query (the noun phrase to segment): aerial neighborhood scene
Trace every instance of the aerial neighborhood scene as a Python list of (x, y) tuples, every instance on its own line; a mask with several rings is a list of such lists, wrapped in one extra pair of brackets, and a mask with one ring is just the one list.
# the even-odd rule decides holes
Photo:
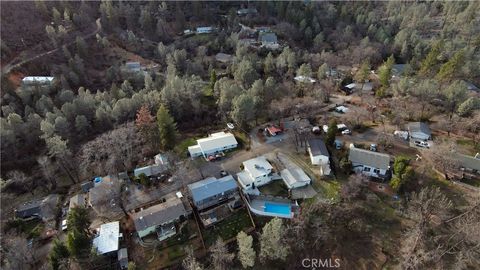
[(225, 270), (230, 269), (480, 269), (480, 1), (209, 1), (34, 1), (0, 1), (1, 68), (0, 155), (0, 269), (129, 269)]

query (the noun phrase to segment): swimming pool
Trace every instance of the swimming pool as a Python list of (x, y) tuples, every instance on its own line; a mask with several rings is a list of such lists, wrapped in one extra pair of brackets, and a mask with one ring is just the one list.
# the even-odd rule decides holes
[(265, 202), (265, 212), (267, 212), (285, 215), (291, 215), (291, 210), (290, 205), (286, 204), (281, 204), (275, 203)]

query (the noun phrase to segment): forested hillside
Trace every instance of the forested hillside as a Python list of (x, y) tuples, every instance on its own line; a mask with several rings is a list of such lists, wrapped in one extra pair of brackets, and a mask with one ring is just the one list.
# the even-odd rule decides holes
[[(52, 2), (38, 0), (34, 2), (1, 2), (1, 57), (2, 61), (0, 134), (2, 191), (17, 196), (37, 189), (67, 193), (69, 185), (87, 180), (95, 176), (130, 170), (160, 151), (168, 152), (180, 159), (186, 157), (185, 140), (212, 132), (230, 122), (247, 129), (264, 122), (297, 115), (307, 118), (323, 104), (328, 104), (332, 93), (340, 94), (343, 86), (354, 81), (362, 83), (369, 80), (373, 82), (375, 103), (370, 106), (386, 108), (389, 112), (381, 116), (372, 109), (369, 114), (352, 117), (351, 123), (361, 124), (360, 118), (401, 123), (408, 121), (427, 121), (439, 115), (445, 115), (436, 122), (446, 131), (465, 135), (478, 144), (480, 131), (480, 98), (470, 94), (469, 84), (480, 85), (480, 1), (352, 2), (275, 1), (263, 2), (202, 2), (112, 1)], [(268, 26), (277, 35), (281, 48), (276, 50), (249, 47), (242, 41), (251, 36), (249, 28)], [(26, 76), (54, 76), (54, 84), (46, 87), (25, 85), (20, 80)], [(205, 35), (189, 35), (183, 31), (211, 25), (216, 31)], [(170, 122), (172, 140), (167, 143), (156, 121)], [(405, 64), (402, 79), (391, 80), (393, 64)], [(226, 65), (215, 60), (217, 52), (233, 55), (231, 64)], [(318, 82), (314, 85), (295, 83), (294, 76), (313, 77)], [(239, 16), (236, 10), (247, 7), (258, 9), (258, 15)], [(126, 67), (126, 62), (140, 62), (141, 72), (133, 72)], [(336, 80), (330, 76), (332, 70), (342, 71), (342, 77)], [(2, 200), (10, 209), (1, 215), (11, 214), (12, 206)]]

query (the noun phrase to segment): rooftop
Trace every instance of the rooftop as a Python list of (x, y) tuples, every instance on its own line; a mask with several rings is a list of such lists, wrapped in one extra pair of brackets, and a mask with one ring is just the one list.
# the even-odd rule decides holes
[(353, 147), (350, 147), (349, 154), (349, 160), (353, 162), (353, 163), (357, 163), (376, 168), (388, 170), (390, 161), (390, 156), (387, 154), (380, 153)]
[(233, 134), (225, 132), (218, 132), (210, 135), (209, 137), (196, 140), (198, 144), (204, 152), (207, 151), (211, 150), (216, 149), (223, 146), (235, 145), (238, 144), (238, 143)]
[(423, 122), (411, 122), (410, 124), (409, 122), (407, 129), (408, 127), (409, 132), (421, 132), (425, 134), (431, 135), (431, 132), (429, 128), (428, 124), (427, 124)]
[(137, 176), (141, 175), (142, 173), (146, 175), (146, 176), (150, 176), (157, 175), (163, 173), (167, 169), (165, 165), (159, 164), (153, 164), (155, 165), (150, 165), (143, 167), (134, 169), (134, 175)]
[(277, 35), (275, 33), (269, 32), (267, 33), (260, 33), (259, 38), (260, 41), (266, 43), (277, 43)]
[(22, 82), (27, 83), (49, 83), (53, 81), (54, 79), (54, 77), (48, 76), (27, 76), (22, 79)]
[(301, 75), (299, 76), (294, 77), (294, 80), (301, 82), (315, 83), (316, 81), (316, 80), (310, 77), (305, 76)]
[(329, 153), (325, 144), (322, 139), (311, 139), (307, 141), (310, 148), (310, 150), (313, 156), (316, 156), (321, 155), (329, 157)]
[(264, 156), (260, 156), (243, 162), (244, 169), (254, 178), (261, 176), (265, 174), (268, 174), (273, 168), (272, 166)]
[(85, 199), (86, 199), (84, 194), (77, 194), (70, 198), (69, 204), (69, 208), (78, 207), (85, 207)]
[(93, 245), (96, 249), (98, 254), (103, 254), (118, 250), (119, 244), (119, 237), (121, 236), (119, 232), (119, 220), (114, 222), (107, 223), (101, 225), (98, 235), (93, 241)]
[(134, 214), (133, 213), (133, 218), (135, 225), (137, 231), (141, 231), (153, 226), (161, 225), (172, 221), (178, 218), (187, 214), (184, 206), (182, 201), (178, 197), (173, 197), (165, 202), (152, 206)]
[(219, 179), (211, 177), (205, 179), (188, 185), (189, 189), (194, 201), (197, 202), (211, 197), (215, 195), (223, 193), (223, 192), (237, 188), (237, 184), (235, 180), (231, 175), (228, 175)]
[(285, 169), (281, 171), (281, 176), (285, 183), (289, 188), (293, 187), (296, 183), (301, 183), (305, 185), (310, 183), (311, 181), (310, 177), (300, 168), (292, 168), (288, 169)]
[(457, 154), (457, 158), (460, 165), (462, 167), (474, 170), (480, 171), (480, 158), (477, 158), (475, 157), (462, 154)]

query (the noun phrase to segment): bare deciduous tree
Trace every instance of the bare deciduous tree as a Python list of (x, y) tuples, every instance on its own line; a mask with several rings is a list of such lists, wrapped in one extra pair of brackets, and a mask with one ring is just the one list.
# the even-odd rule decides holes
[(194, 251), (192, 247), (190, 246), (188, 246), (185, 251), (186, 252), (186, 256), (183, 261), (182, 263), (182, 267), (186, 270), (201, 270), (203, 269), (202, 265), (198, 262), (194, 255)]
[(233, 253), (229, 253), (226, 246), (224, 241), (219, 237), (215, 243), (210, 249), (211, 255), (210, 255), (213, 267), (216, 270), (226, 270), (231, 264), (235, 256)]

